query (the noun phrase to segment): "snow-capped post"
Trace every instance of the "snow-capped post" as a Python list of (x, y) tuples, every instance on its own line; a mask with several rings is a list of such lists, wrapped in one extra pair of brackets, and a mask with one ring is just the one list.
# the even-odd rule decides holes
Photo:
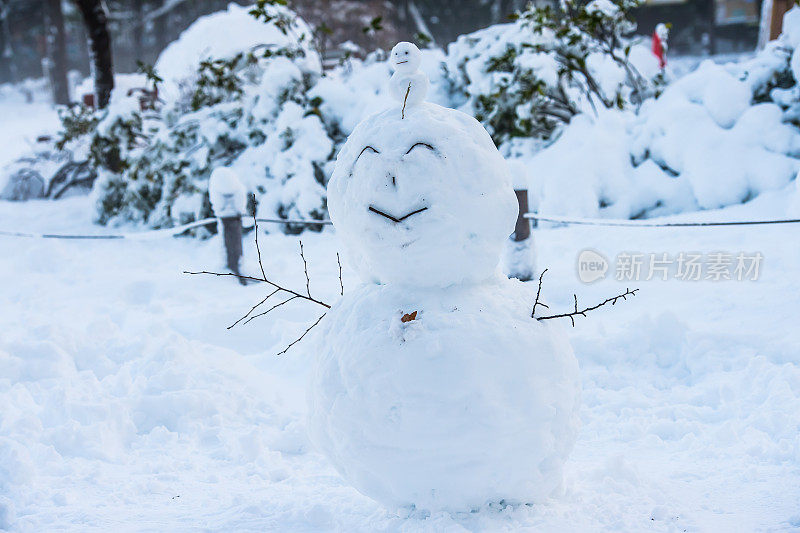
[(234, 171), (225, 167), (219, 167), (212, 172), (209, 183), (209, 196), (215, 216), (219, 219), (220, 232), (222, 233), (226, 256), (226, 265), (229, 270), (236, 275), (241, 284), (247, 284), (240, 276), (239, 262), (243, 254), (242, 247), (242, 217), (246, 209), (246, 190)]
[(531, 234), (531, 226), (536, 224), (524, 216), (530, 211), (528, 194), (529, 182), (529, 177), (526, 166), (518, 160), (508, 160), (508, 166), (512, 176), (512, 182), (517, 200), (518, 212), (514, 232), (511, 236), (503, 255), (503, 270), (510, 277), (525, 281), (533, 279), (535, 272), (535, 259), (534, 240)]

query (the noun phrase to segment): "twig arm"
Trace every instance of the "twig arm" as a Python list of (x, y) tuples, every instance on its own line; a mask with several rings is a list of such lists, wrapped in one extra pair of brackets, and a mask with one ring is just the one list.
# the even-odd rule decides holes
[(574, 318), (577, 316), (582, 316), (586, 317), (586, 313), (597, 309), (607, 304), (615, 305), (619, 299), (627, 300), (627, 296), (635, 296), (639, 289), (632, 289), (626, 289), (625, 293), (609, 298), (596, 305), (584, 308), (580, 310), (578, 309), (577, 296), (574, 294), (574, 310), (569, 313), (564, 313), (540, 317), (535, 318), (540, 321), (561, 318), (569, 318), (574, 328), (575, 322)]
[(259, 282), (264, 282), (276, 288), (295, 296), (322, 306), (329, 309), (331, 306), (323, 302), (312, 297), (307, 296), (281, 286), (267, 279), (263, 279), (254, 277), (230, 273), (222, 273), (206, 271), (184, 271), (183, 274), (195, 275), (206, 274), (204, 275), (225, 276), (232, 276), (237, 278)]
[(337, 251), (337, 261), (339, 269), (340, 294), (341, 295), (343, 295), (344, 291), (342, 273), (342, 266), (339, 254)]
[(279, 356), (287, 353), (289, 349), (302, 340), (314, 327), (318, 325), (320, 321), (324, 318), (325, 314), (321, 315), (311, 326), (307, 328), (303, 334), (297, 339), (291, 343), (283, 350), (277, 354)]
[(258, 303), (253, 306), (247, 313), (231, 325), (226, 328), (230, 330), (243, 320), (247, 319), (254, 310), (263, 304), (271, 297), (280, 291), (280, 289), (275, 289), (263, 299)]
[(304, 265), (304, 274), (305, 274), (307, 294), (309, 298), (311, 297), (310, 288), (310, 280), (308, 272), (308, 263), (304, 255), (304, 250), (303, 246), (302, 241), (299, 241), (300, 249), (300, 255)]
[(404, 114), (407, 102), (408, 97), (410, 93), (411, 87), (411, 82), (409, 82), (404, 98), (403, 102), (403, 106), (401, 112), (401, 119), (404, 119)]
[(539, 305), (549, 309), (548, 305), (540, 302), (539, 300), (541, 292), (542, 286), (542, 282), (544, 274), (546, 273), (548, 269), (546, 267), (540, 275), (539, 279), (537, 292), (535, 300), (531, 314), (531, 318), (535, 318), (536, 307)]

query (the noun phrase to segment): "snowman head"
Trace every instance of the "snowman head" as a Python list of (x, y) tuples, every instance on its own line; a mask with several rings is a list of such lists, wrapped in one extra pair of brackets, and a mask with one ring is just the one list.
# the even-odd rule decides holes
[(406, 111), (405, 118), (394, 108), (369, 117), (357, 126), (341, 150), (328, 189), (329, 211), (338, 234), (347, 249), (352, 264), (366, 281), (424, 286), (440, 286), (485, 280), (495, 274), (504, 242), (514, 229), (518, 208), (505, 161), (480, 123), (464, 113), (429, 103), (422, 103)]
[(417, 46), (409, 42), (399, 42), (392, 50), (390, 56), (390, 61), (395, 71), (404, 74), (410, 74), (415, 72), (419, 69), (421, 62), (421, 53)]

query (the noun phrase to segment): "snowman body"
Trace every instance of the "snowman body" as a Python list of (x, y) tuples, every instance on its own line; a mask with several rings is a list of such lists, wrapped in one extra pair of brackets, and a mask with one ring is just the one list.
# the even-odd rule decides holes
[(397, 100), (405, 102), (409, 105), (414, 105), (424, 101), (428, 91), (429, 85), (429, 81), (426, 75), (421, 72), (416, 72), (408, 74), (395, 72), (390, 79), (390, 89), (393, 97)]
[(390, 61), (394, 71), (389, 82), (390, 93), (395, 100), (402, 102), (403, 106), (412, 106), (424, 101), (429, 88), (429, 81), (427, 76), (419, 70), (422, 58), (421, 52), (413, 43), (405, 42), (399, 42), (390, 53)]
[(577, 436), (579, 395), (578, 366), (568, 341), (559, 325), (530, 318), (535, 289), (501, 275), (498, 265), (504, 243), (514, 228), (518, 208), (507, 166), (484, 128), (469, 115), (422, 101), (404, 109), (395, 107), (366, 119), (358, 125), (340, 152), (328, 190), (329, 211), (349, 261), (365, 282), (347, 293), (328, 312), (316, 334), (317, 358), (309, 393), (309, 435), (318, 448), (326, 454), (344, 478), (363, 493), (388, 506), (435, 510), (467, 511), (495, 501), (536, 502), (546, 498), (561, 485), (561, 470)]

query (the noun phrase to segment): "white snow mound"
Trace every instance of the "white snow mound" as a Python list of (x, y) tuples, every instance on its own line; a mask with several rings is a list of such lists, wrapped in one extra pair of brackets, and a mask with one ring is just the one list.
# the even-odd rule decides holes
[[(418, 510), (468, 511), (490, 502), (540, 502), (561, 486), (563, 465), (574, 444), (578, 430), (579, 383), (577, 362), (560, 325), (530, 319), (533, 286), (499, 277), (488, 283), (414, 292), (396, 285), (366, 285), (348, 294), (328, 312), (318, 333), (320, 354), (309, 395), (310, 415), (308, 423), (311, 440), (326, 454), (343, 477), (364, 494), (391, 508), (414, 506)], [(417, 310), (417, 319), (403, 324), (400, 317)]]

